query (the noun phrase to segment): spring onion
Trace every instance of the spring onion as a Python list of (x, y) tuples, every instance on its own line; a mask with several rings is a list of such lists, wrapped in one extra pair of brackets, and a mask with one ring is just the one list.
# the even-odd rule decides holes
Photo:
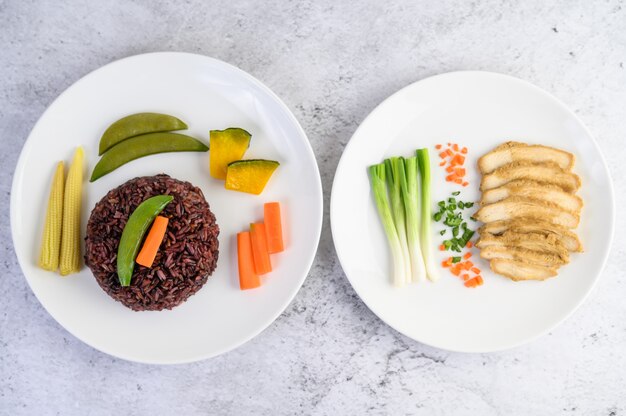
[(437, 272), (437, 268), (434, 261), (433, 247), (431, 235), (431, 193), (430, 184), (431, 180), (430, 173), (430, 163), (428, 149), (424, 148), (416, 151), (421, 182), (421, 197), (420, 201), (421, 209), (421, 217), (420, 242), (427, 275), (431, 281), (437, 280), (439, 276)]
[(407, 279), (403, 254), (400, 242), (389, 203), (387, 192), (385, 163), (369, 166), (369, 173), (372, 190), (379, 216), (388, 239), (389, 247), (392, 255), (393, 267), (393, 284), (397, 286), (402, 286)]
[(420, 227), (420, 213), (418, 209), (419, 203), (418, 170), (418, 158), (415, 156), (405, 160), (401, 158), (392, 159), (393, 165), (397, 167), (400, 182), (406, 217), (407, 239), (411, 270), (411, 276), (414, 283), (425, 280), (426, 271), (420, 243), (419, 231)]
[(391, 204), (391, 211), (393, 218), (400, 243), (405, 271), (405, 279), (404, 283), (411, 283), (411, 267), (409, 250), (407, 238), (406, 212), (402, 197), (401, 184), (401, 180), (404, 176), (404, 162), (402, 158), (396, 157), (392, 157), (385, 160), (387, 187)]

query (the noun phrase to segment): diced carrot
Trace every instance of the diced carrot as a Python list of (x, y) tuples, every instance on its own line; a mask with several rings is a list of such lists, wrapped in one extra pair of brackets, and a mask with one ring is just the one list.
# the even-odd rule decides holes
[(468, 241), (466, 245), (466, 248), (472, 248), (473, 244), (471, 241)]
[(454, 171), (457, 175), (461, 177), (465, 175), (466, 173), (466, 169), (461, 167), (453, 167)]
[(463, 165), (465, 161), (465, 157), (461, 154), (458, 153), (454, 155), (452, 162), (456, 165)]
[(451, 145), (450, 141), (449, 143), (448, 141), (447, 146), (450, 147)]
[(478, 285), (482, 285), (484, 281), (483, 280), (482, 276), (479, 275), (474, 278), (477, 280)]
[(445, 247), (442, 243), (439, 247), (440, 252), (441, 251), (445, 251)]
[(447, 157), (447, 153), (445, 151), (440, 153), (439, 152), (439, 156), (441, 159), (445, 159)]
[(446, 168), (446, 172), (449, 173), (453, 173), (453, 172), (455, 168), (453, 166), (449, 166)]
[(444, 161), (443, 161), (439, 163), (439, 166), (445, 166), (446, 162)]
[(284, 250), (282, 229), (281, 212), (280, 202), (270, 202), (264, 204), (264, 220), (267, 242), (267, 246), (269, 254), (281, 252)]
[(457, 263), (451, 268), (451, 272), (456, 276), (459, 276), (461, 272), (461, 268), (458, 266), (461, 266)]
[(471, 257), (472, 257), (472, 253), (471, 252), (467, 252), (463, 257), (463, 259), (467, 260), (468, 259)]
[(471, 270), (473, 273), (477, 274), (477, 275), (481, 273), (481, 270), (480, 269), (476, 267), (472, 267)]
[(449, 175), (445, 177), (446, 181), (451, 182), (458, 178), (455, 173), (454, 175), (454, 173)]
[(454, 179), (454, 183), (459, 184), (459, 185), (462, 184), (463, 180), (461, 179), (463, 178), (457, 177)]
[(447, 148), (449, 149), (446, 149), (445, 154), (446, 152), (446, 155), (451, 157), (455, 155), (454, 154), (451, 150), (452, 149)]
[(464, 281), (470, 280), (468, 279), (470, 278), (469, 274), (464, 274), (461, 276)]
[(442, 266), (445, 268), (450, 267), (452, 263), (452, 258), (450, 257), (442, 262)]
[(472, 287), (472, 288), (477, 286), (478, 282), (476, 278), (477, 277), (475, 277), (471, 279), (466, 281), (464, 284), (466, 287)]
[(461, 151), (462, 154), (467, 154), (468, 152), (468, 151), (467, 147), (463, 147)]
[(167, 227), (169, 221), (167, 217), (157, 216), (154, 220), (150, 230), (146, 238), (140, 251), (135, 260), (136, 263), (149, 268), (152, 267), (156, 255), (166, 233)]
[(255, 272), (250, 232), (246, 231), (247, 232), (241, 232), (237, 234), (237, 248), (238, 264), (240, 288), (242, 290), (250, 289), (258, 287), (262, 284), (259, 276)]
[(442, 146), (441, 144), (437, 144), (435, 147), (435, 149), (439, 150), (440, 148), (441, 150)]
[(468, 181), (462, 183), (463, 188), (464, 187), (466, 187), (470, 184), (467, 182)]
[(470, 261), (466, 261), (464, 264), (464, 269), (468, 271), (472, 268), (474, 264)]
[(265, 223), (252, 223), (250, 226), (250, 234), (252, 246), (252, 250), (255, 269), (256, 274), (263, 275), (272, 271), (271, 264), (267, 244), (265, 227)]
[(459, 148), (458, 143), (457, 145), (456, 143), (452, 145), (452, 149), (456, 152), (460, 151), (459, 150)]

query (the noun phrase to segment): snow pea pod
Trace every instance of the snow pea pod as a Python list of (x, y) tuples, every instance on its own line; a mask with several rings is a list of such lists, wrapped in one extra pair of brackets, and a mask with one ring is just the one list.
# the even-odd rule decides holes
[(118, 248), (117, 259), (117, 273), (121, 286), (129, 286), (130, 284), (136, 258), (142, 241), (147, 230), (154, 220), (157, 215), (173, 200), (173, 196), (169, 195), (157, 195), (142, 202), (133, 212), (130, 216), (123, 230)]
[(125, 140), (112, 148), (104, 154), (93, 170), (90, 180), (91, 183), (121, 166), (133, 160), (146, 156), (159, 153), (172, 152), (180, 152), (191, 151), (204, 152), (208, 150), (208, 146), (195, 138), (181, 134), (164, 132), (166, 133), (151, 133), (138, 136)]
[(115, 122), (108, 127), (101, 138), (99, 145), (99, 156), (115, 145), (129, 138), (143, 134), (159, 132), (163, 132), (187, 129), (187, 125), (182, 121), (176, 117), (165, 114), (155, 113), (136, 113), (123, 118)]

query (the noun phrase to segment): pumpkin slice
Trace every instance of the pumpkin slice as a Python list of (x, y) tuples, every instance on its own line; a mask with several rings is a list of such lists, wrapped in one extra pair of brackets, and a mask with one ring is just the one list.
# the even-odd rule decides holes
[(232, 162), (228, 164), (225, 186), (226, 189), (249, 193), (258, 195), (262, 192), (273, 173), (279, 165), (277, 161), (258, 159), (251, 159), (249, 160), (241, 160)]
[(223, 130), (210, 130), (210, 175), (217, 179), (226, 179), (228, 164), (234, 161), (241, 160), (250, 144), (251, 134), (245, 130), (240, 128), (230, 128)]

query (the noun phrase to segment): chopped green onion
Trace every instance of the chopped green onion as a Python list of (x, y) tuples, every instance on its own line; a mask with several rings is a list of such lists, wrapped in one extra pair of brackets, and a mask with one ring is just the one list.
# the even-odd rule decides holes
[(459, 256), (454, 256), (456, 257), (452, 257), (452, 263), (459, 263), (461, 261), (461, 257)]
[(444, 230), (442, 230), (438, 233), (442, 236), (445, 235), (446, 232), (445, 228)]
[(460, 191), (456, 191), (452, 193), (453, 196), (457, 196), (460, 195)]
[(442, 217), (442, 213), (440, 212), (436, 212), (438, 213), (435, 213), (433, 217), (436, 222), (440, 221)]
[(458, 206), (460, 209), (464, 209), (465, 207), (465, 205), (463, 201), (459, 201)]

